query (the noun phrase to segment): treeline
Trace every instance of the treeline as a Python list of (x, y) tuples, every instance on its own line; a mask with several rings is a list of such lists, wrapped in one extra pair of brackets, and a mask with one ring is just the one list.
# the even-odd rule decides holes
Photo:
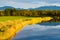
[(0, 12), (0, 16), (33, 16), (37, 17), (44, 16), (56, 16), (60, 17), (60, 10), (24, 10), (26, 9), (22, 10), (11, 9), (7, 9), (5, 10), (1, 10)]

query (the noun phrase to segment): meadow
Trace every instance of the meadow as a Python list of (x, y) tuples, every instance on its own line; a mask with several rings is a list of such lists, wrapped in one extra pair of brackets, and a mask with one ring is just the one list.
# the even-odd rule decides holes
[[(25, 16), (0, 16), (0, 22), (3, 22), (8, 20), (18, 20), (18, 19), (32, 18), (32, 17), (25, 17)], [(34, 18), (34, 17), (33, 18)]]

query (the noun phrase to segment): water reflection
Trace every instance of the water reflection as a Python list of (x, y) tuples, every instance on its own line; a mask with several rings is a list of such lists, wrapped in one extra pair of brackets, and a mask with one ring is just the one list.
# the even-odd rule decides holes
[(12, 39), (15, 40), (60, 40), (60, 23), (58, 22), (53, 22), (51, 23), (44, 23), (31, 25), (27, 25), (20, 33), (19, 31), (15, 38)]
[(55, 26), (60, 25), (60, 22), (46, 22), (44, 23), (39, 23), (39, 25), (50, 26)]

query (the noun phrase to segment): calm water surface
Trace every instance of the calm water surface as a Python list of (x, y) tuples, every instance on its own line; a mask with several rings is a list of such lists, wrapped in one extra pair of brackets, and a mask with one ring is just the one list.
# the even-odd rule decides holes
[(16, 37), (13, 38), (13, 40), (60, 40), (60, 22), (53, 22), (49, 23), (47, 22), (45, 23), (37, 24), (31, 25), (27, 25), (22, 31), (17, 33)]

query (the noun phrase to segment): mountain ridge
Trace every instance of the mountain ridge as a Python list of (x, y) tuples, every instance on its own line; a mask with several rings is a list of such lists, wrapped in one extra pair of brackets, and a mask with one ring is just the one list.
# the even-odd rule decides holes
[[(42, 7), (32, 8), (28, 8), (28, 10), (60, 10), (60, 6), (40, 6)], [(14, 8), (18, 10), (23, 10), (25, 8), (17, 8), (10, 6), (2, 6), (4, 7), (0, 7), (0, 10), (4, 10), (9, 8), (13, 9), (11, 8)]]
[(42, 7), (34, 8), (34, 10), (60, 10), (60, 6), (40, 6)]

